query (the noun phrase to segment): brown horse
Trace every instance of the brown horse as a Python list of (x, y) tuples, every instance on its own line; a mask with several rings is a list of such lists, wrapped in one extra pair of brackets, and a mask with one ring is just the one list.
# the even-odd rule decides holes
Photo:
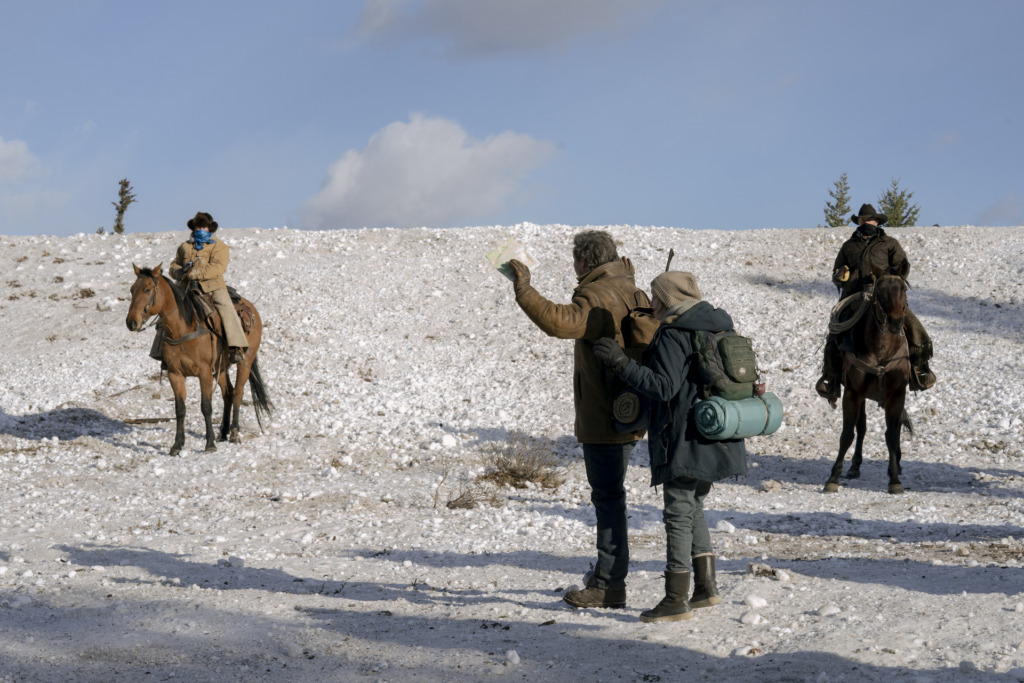
[(884, 408), (886, 425), (885, 439), (889, 457), (889, 493), (896, 494), (904, 492), (899, 477), (901, 473), (901, 428), (906, 427), (909, 434), (913, 433), (911, 422), (905, 410), (905, 403), (910, 374), (908, 345), (903, 330), (907, 303), (905, 273), (885, 272), (876, 268), (873, 273), (875, 281), (873, 288), (861, 303), (859, 318), (852, 328), (852, 352), (844, 349), (843, 410), (843, 423), (838, 455), (824, 488), (824, 492), (838, 492), (845, 454), (853, 442), (856, 428), (856, 446), (847, 478), (859, 478), (866, 427), (865, 401), (870, 398)]
[(250, 384), (257, 420), (262, 431), (262, 415), (270, 415), (273, 409), (258, 367), (257, 357), (262, 331), (262, 321), (252, 302), (242, 299), (240, 304), (253, 322), (246, 334), (249, 346), (243, 361), (238, 364), (236, 380), (233, 385), (228, 372), (230, 366), (223, 341), (200, 322), (191, 299), (178, 285), (161, 273), (161, 265), (141, 269), (133, 264), (137, 279), (130, 289), (132, 297), (125, 323), (130, 331), (139, 331), (152, 316), (157, 316), (162, 326), (163, 344), (162, 351), (175, 401), (176, 435), (169, 454), (178, 456), (184, 445), (184, 433), (186, 384), (185, 377), (198, 377), (200, 382), (201, 406), (206, 428), (206, 451), (216, 450), (212, 420), (212, 397), (214, 380), (221, 389), (224, 406), (220, 438), (236, 443), (240, 440), (238, 426), (240, 407), (246, 382)]

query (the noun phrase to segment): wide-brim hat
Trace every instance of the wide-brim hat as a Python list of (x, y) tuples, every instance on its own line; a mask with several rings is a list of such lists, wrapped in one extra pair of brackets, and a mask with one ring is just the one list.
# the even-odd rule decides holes
[(879, 226), (883, 225), (887, 222), (887, 218), (886, 214), (877, 212), (872, 204), (863, 204), (858, 213), (851, 216), (851, 222), (855, 225), (860, 225), (861, 221), (872, 220), (877, 222)]
[(187, 227), (192, 230), (203, 228), (212, 233), (216, 232), (218, 227), (217, 222), (213, 219), (212, 215), (206, 212), (198, 212), (193, 218), (188, 220)]

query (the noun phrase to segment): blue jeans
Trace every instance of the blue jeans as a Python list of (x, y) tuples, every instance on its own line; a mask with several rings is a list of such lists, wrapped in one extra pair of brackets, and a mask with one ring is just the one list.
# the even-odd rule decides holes
[(626, 497), (624, 482), (631, 453), (636, 443), (621, 444), (582, 444), (588, 482), (591, 487), (591, 500), (595, 508), (597, 523), (597, 561), (594, 571), (594, 586), (604, 589), (624, 587), (628, 571), (629, 555), (627, 532)]
[(664, 483), (664, 508), (663, 515), (667, 539), (667, 561), (666, 570), (670, 572), (689, 572), (692, 556), (712, 553), (711, 538), (704, 515), (704, 501), (711, 488), (711, 483), (688, 477), (681, 477)]

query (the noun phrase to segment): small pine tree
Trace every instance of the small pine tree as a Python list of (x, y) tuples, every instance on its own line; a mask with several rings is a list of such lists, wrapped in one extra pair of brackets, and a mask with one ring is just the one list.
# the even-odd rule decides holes
[(913, 192), (899, 189), (900, 178), (894, 178), (890, 187), (878, 198), (879, 210), (887, 216), (888, 226), (894, 227), (915, 226), (920, 212), (919, 205), (910, 203)]
[(848, 180), (845, 171), (837, 182), (834, 183), (834, 187), (828, 192), (834, 201), (826, 203), (824, 211), (827, 227), (838, 227), (846, 225), (849, 221), (847, 216), (851, 212)]
[(119, 201), (112, 203), (115, 207), (117, 213), (113, 228), (114, 234), (122, 234), (124, 231), (123, 217), (125, 212), (129, 205), (137, 201), (129, 180), (126, 178), (119, 181)]

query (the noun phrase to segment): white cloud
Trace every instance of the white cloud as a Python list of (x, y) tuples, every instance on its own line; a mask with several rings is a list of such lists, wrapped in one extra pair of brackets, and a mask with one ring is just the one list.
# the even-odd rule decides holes
[(1024, 225), (1024, 206), (1017, 194), (1012, 192), (1000, 201), (982, 211), (975, 223), (981, 226), (1017, 226)]
[(552, 143), (509, 131), (481, 140), (470, 138), (460, 125), (450, 120), (413, 114), (408, 122), (393, 122), (373, 135), (364, 149), (348, 151), (330, 167), (323, 189), (307, 201), (303, 209), (304, 220), (310, 228), (450, 226), (485, 220), (503, 207), (527, 174), (548, 159), (556, 149)]
[(23, 141), (18, 140), (6, 141), (0, 136), (0, 182), (12, 182), (18, 179), (37, 163), (35, 157), (29, 152), (27, 144)]
[(439, 39), (450, 54), (472, 57), (514, 52), (564, 48), (573, 38), (603, 31), (630, 31), (630, 20), (639, 20), (650, 10), (663, 4), (663, 0), (366, 0), (356, 32), (366, 37), (384, 40), (410, 40), (427, 36)]

